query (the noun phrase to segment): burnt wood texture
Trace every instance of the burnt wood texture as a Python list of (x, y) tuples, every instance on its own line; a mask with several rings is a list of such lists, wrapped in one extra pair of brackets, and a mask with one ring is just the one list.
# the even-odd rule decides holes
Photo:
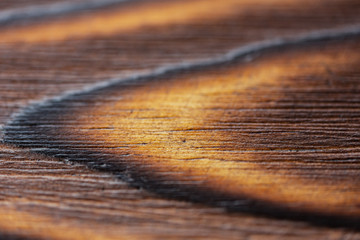
[(360, 239), (360, 2), (355, 0), (181, 0), (133, 0), (127, 1), (115, 0), (1, 1), (0, 7), (0, 237), (6, 239), (304, 239)]

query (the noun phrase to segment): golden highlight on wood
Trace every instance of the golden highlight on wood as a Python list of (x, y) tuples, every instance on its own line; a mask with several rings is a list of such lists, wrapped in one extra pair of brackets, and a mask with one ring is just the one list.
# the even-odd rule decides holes
[[(68, 114), (78, 116), (74, 130), (82, 134), (84, 138), (113, 147), (102, 151), (120, 155), (131, 154), (141, 169), (151, 169), (154, 175), (167, 173), (169, 181), (186, 181), (186, 179), (196, 179), (200, 182), (195, 187), (209, 189), (219, 193), (250, 197), (300, 210), (354, 216), (360, 216), (359, 182), (351, 174), (346, 176), (347, 171), (332, 171), (328, 169), (342, 164), (335, 164), (344, 153), (358, 158), (359, 145), (354, 137), (337, 140), (336, 128), (347, 127), (350, 134), (356, 134), (359, 126), (352, 118), (352, 114), (358, 114), (358, 104), (350, 105), (347, 114), (338, 115), (342, 103), (347, 101), (345, 92), (357, 90), (360, 85), (346, 76), (358, 73), (356, 67), (360, 63), (359, 42), (342, 42), (315, 49), (301, 48), (297, 51), (291, 50), (287, 53), (276, 52), (245, 64), (243, 62), (227, 67), (215, 67), (205, 71), (166, 77), (159, 81), (149, 82), (132, 87), (110, 91), (112, 100), (118, 98), (118, 101), (108, 101), (106, 96), (94, 106), (89, 106)], [(322, 167), (327, 173), (319, 171), (320, 176), (329, 174), (328, 178), (337, 173), (344, 174), (341, 180), (330, 184), (308, 176), (318, 173), (309, 168)], [(332, 158), (322, 163), (314, 159), (315, 154), (324, 159), (330, 154), (334, 154)], [(315, 91), (325, 96), (321, 98), (312, 100)], [(337, 152), (335, 146), (345, 144), (341, 152)], [(62, 128), (59, 132), (72, 132), (72, 129)], [(129, 150), (124, 150), (120, 146), (129, 146)], [(351, 122), (355, 127), (345, 126)], [(344, 79), (339, 82), (340, 74)], [(297, 100), (297, 95), (304, 97)], [(352, 139), (352, 144), (346, 143)]]
[[(15, 43), (19, 42), (32, 43), (57, 42), (67, 40), (99, 36), (105, 37), (122, 33), (127, 33), (151, 27), (169, 27), (181, 24), (200, 24), (205, 21), (214, 21), (240, 14), (246, 16), (248, 12), (253, 10), (255, 6), (259, 5), (263, 8), (282, 7), (295, 7), (301, 11), (309, 11), (315, 6), (319, 4), (328, 4), (327, 1), (318, 0), (318, 2), (299, 0), (294, 1), (284, 0), (214, 0), (210, 1), (204, 0), (187, 0), (183, 1), (175, 0), (173, 1), (163, 1), (147, 2), (147, 1), (131, 4), (127, 7), (96, 13), (80, 16), (71, 17), (68, 19), (61, 19), (56, 21), (42, 22), (38, 24), (33, 24), (29, 26), (11, 28), (0, 31), (1, 35), (0, 42), (7, 43)], [(334, 1), (334, 3), (339, 2), (341, 6), (341, 1)], [(247, 21), (245, 17), (242, 21)]]

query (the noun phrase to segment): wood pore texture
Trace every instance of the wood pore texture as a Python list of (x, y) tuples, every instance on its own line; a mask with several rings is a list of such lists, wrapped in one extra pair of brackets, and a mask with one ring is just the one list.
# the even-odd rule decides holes
[[(360, 2), (356, 0), (151, 0), (114, 1), (100, 5), (101, 0), (55, 1), (6, 1), (0, 2), (0, 19), (6, 19), (9, 13), (40, 9), (34, 16), (17, 15), (10, 21), (0, 21), (0, 239), (325, 239), (360, 239), (360, 34)], [(65, 2), (70, 5), (60, 14), (49, 15), (43, 10)]]

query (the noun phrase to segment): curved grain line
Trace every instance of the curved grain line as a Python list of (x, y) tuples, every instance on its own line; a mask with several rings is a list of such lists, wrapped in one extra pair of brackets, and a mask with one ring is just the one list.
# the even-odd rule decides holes
[[(289, 39), (276, 39), (269, 41), (265, 41), (259, 42), (235, 49), (227, 53), (220, 57), (212, 59), (207, 59), (200, 61), (182, 63), (174, 65), (161, 67), (149, 72), (143, 73), (124, 79), (112, 79), (106, 82), (94, 85), (80, 91), (70, 92), (55, 98), (48, 99), (35, 104), (19, 113), (15, 116), (12, 119), (5, 127), (5, 142), (26, 147), (27, 143), (21, 140), (21, 122), (27, 119), (27, 116), (38, 113), (43, 108), (49, 107), (53, 104), (68, 100), (79, 95), (87, 94), (104, 89), (125, 81), (131, 81), (152, 79), (158, 77), (171, 73), (175, 73), (187, 70), (193, 70), (205, 67), (209, 67), (231, 62), (237, 59), (248, 56), (252, 57), (252, 54), (260, 53), (264, 51), (287, 46), (299, 45), (306, 43), (332, 39), (339, 39), (352, 36), (356, 36), (360, 34), (360, 26), (351, 26), (351, 27), (333, 30), (319, 31)], [(348, 219), (335, 216), (338, 220), (337, 224), (349, 224)], [(32, 148), (33, 151), (46, 152), (47, 149), (45, 145), (44, 148)], [(260, 212), (266, 212), (266, 211), (259, 206)], [(281, 206), (274, 206), (275, 208), (281, 210)], [(276, 215), (272, 209), (271, 211), (271, 215)], [(335, 219), (331, 216), (325, 216), (333, 220)], [(308, 218), (307, 214), (304, 218)], [(355, 227), (359, 227), (356, 223)], [(323, 218), (323, 215), (318, 216)], [(295, 212), (291, 212), (290, 215), (294, 213)], [(289, 217), (286, 213), (285, 216)], [(317, 216), (315, 214), (311, 216)]]
[(64, 2), (45, 4), (34, 6), (24, 7), (0, 11), (0, 24), (3, 25), (11, 23), (17, 21), (23, 21), (55, 16), (73, 13), (81, 11), (90, 10), (107, 7), (113, 5), (130, 1), (132, 2), (135, 0), (101, 0), (103, 1), (95, 0), (90, 1), (70, 3), (72, 2)]
[(5, 124), (4, 133), (9, 130), (16, 120), (30, 114), (38, 109), (38, 108), (50, 105), (54, 102), (59, 102), (71, 97), (82, 94), (87, 94), (99, 90), (104, 89), (123, 82), (130, 82), (139, 80), (150, 79), (171, 73), (219, 65), (231, 62), (231, 61), (267, 50), (311, 42), (334, 39), (338, 39), (360, 35), (360, 25), (352, 25), (346, 27), (316, 31), (294, 37), (282, 38), (277, 38), (270, 40), (256, 42), (231, 50), (223, 55), (212, 59), (204, 59), (188, 62), (181, 62), (177, 64), (165, 65), (152, 70), (138, 73), (126, 78), (115, 78), (94, 84), (79, 90), (68, 91), (61, 95), (55, 97), (47, 98), (37, 101), (32, 101), (30, 105), (21, 111), (16, 113), (11, 116), (9, 121)]

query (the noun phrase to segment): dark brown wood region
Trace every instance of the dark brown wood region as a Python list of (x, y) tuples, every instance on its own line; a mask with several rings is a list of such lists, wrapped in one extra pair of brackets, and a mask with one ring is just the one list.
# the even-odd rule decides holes
[[(358, 1), (323, 0), (309, 1), (262, 0), (135, 1), (109, 8), (90, 11), (3, 25), (0, 29), (0, 120), (2, 143), (0, 147), (0, 231), (4, 237), (18, 239), (184, 239), (360, 239), (359, 226), (360, 206), (359, 197), (359, 77), (360, 43), (358, 35), (360, 6)], [(186, 63), (188, 68), (150, 76), (152, 71), (160, 67), (179, 69), (180, 63)], [(101, 88), (101, 83), (131, 79), (125, 82)], [(238, 58), (232, 60), (227, 53), (238, 48)], [(206, 67), (195, 67), (193, 62), (207, 62)], [(135, 74), (143, 74), (142, 79), (132, 80)], [(14, 1), (8, 10), (23, 3)], [(36, 7), (39, 2), (27, 1), (29, 5)]]

